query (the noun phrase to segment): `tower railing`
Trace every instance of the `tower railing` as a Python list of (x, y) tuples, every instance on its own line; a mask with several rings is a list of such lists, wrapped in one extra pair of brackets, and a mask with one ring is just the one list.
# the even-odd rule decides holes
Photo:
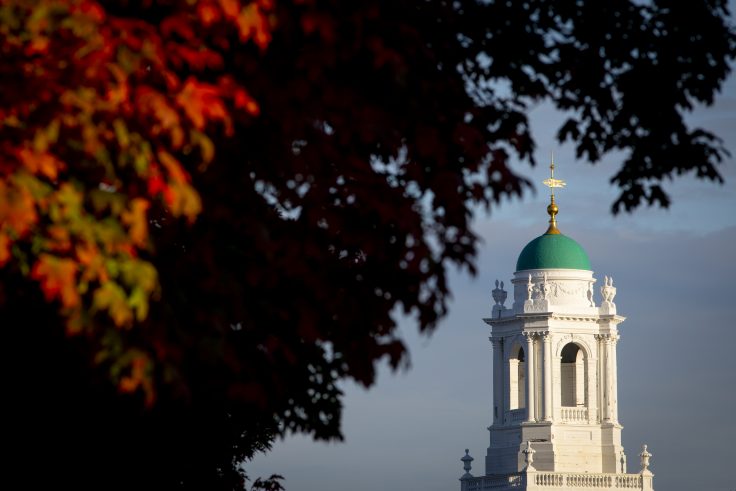
[(641, 474), (585, 473), (563, 472), (526, 471), (504, 475), (491, 475), (474, 477), (461, 480), (461, 491), (504, 491), (522, 487), (527, 490), (548, 491), (563, 490), (567, 491), (622, 490), (629, 490), (652, 491), (651, 478), (645, 480)]
[(515, 473), (501, 476), (482, 476), (476, 477), (462, 481), (462, 491), (468, 491), (501, 490), (518, 488), (524, 485), (524, 473)]
[(562, 406), (561, 409), (561, 418), (563, 422), (572, 422), (587, 423), (589, 419), (589, 412), (587, 407), (566, 407)]
[(519, 423), (525, 421), (528, 413), (526, 408), (518, 408), (520, 409), (515, 409), (505, 412), (505, 423), (510, 424)]

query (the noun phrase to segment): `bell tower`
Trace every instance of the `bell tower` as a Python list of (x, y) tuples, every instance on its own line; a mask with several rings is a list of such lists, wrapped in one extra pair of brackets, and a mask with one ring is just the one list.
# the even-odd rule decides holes
[(559, 208), (555, 202), (554, 189), (565, 187), (565, 182), (554, 177), (554, 161), (551, 162), (551, 177), (543, 182), (553, 191), (547, 211), (550, 217), (547, 231), (527, 244), (519, 255), (513, 279), (513, 304), (505, 307), (507, 293), (498, 281), (492, 295), (495, 303), (490, 318), (484, 320), (490, 327), (493, 358), (493, 405), (490, 441), (485, 460), (485, 477), (473, 477), (468, 470), (461, 480), (463, 490), (544, 489), (599, 489), (621, 488), (651, 490), (653, 476), (648, 469), (649, 452), (642, 452), (642, 470), (637, 474), (627, 473), (627, 458), (621, 443), (622, 427), (618, 419), (616, 347), (620, 336), (619, 325), (626, 319), (618, 314), (614, 301), (616, 292), (612, 277), (605, 276), (599, 289), (602, 301), (596, 304), (594, 287), (596, 283), (587, 253), (579, 244), (559, 231), (556, 218)]

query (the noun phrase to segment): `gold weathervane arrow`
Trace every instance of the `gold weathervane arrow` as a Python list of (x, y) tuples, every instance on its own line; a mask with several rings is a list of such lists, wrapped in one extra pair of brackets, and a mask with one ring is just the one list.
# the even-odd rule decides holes
[(563, 180), (554, 178), (554, 171), (555, 167), (553, 154), (551, 155), (550, 174), (550, 178), (544, 180), (543, 184), (551, 189), (551, 201), (547, 208), (547, 211), (550, 216), (549, 227), (545, 234), (561, 234), (557, 228), (556, 217), (559, 209), (555, 203), (554, 194), (554, 188), (564, 188), (567, 183)]

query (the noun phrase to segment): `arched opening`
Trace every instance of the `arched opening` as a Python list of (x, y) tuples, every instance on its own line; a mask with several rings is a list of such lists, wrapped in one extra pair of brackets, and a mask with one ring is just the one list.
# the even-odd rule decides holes
[(526, 365), (523, 347), (519, 346), (515, 353), (510, 356), (509, 363), (509, 372), (510, 408), (511, 410), (525, 408)]
[(586, 406), (587, 380), (587, 365), (585, 362), (585, 353), (579, 346), (573, 343), (569, 343), (562, 349), (561, 356), (561, 405), (564, 407), (581, 407)]

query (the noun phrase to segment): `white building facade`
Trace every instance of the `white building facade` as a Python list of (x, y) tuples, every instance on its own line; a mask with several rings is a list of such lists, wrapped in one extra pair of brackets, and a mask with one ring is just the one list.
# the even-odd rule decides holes
[(600, 288), (601, 300), (596, 304), (595, 281), (587, 255), (580, 245), (557, 230), (556, 221), (557, 208), (553, 198), (548, 210), (551, 217), (548, 232), (529, 243), (520, 254), (513, 280), (513, 304), (505, 307), (507, 294), (502, 281), (493, 291), (494, 304), (491, 317), (483, 320), (490, 326), (493, 357), (493, 408), (490, 441), (485, 460), (485, 475), (476, 477), (470, 474), (472, 457), (467, 453), (463, 460), (466, 472), (461, 479), (461, 491), (520, 489), (549, 491), (556, 490), (635, 489), (651, 491), (653, 475), (648, 468), (650, 455), (645, 446), (636, 463), (637, 471), (628, 473), (627, 458), (621, 443), (622, 426), (618, 418), (616, 347), (620, 337), (619, 325), (626, 319), (618, 314), (614, 301), (616, 289), (611, 278), (605, 277)]

